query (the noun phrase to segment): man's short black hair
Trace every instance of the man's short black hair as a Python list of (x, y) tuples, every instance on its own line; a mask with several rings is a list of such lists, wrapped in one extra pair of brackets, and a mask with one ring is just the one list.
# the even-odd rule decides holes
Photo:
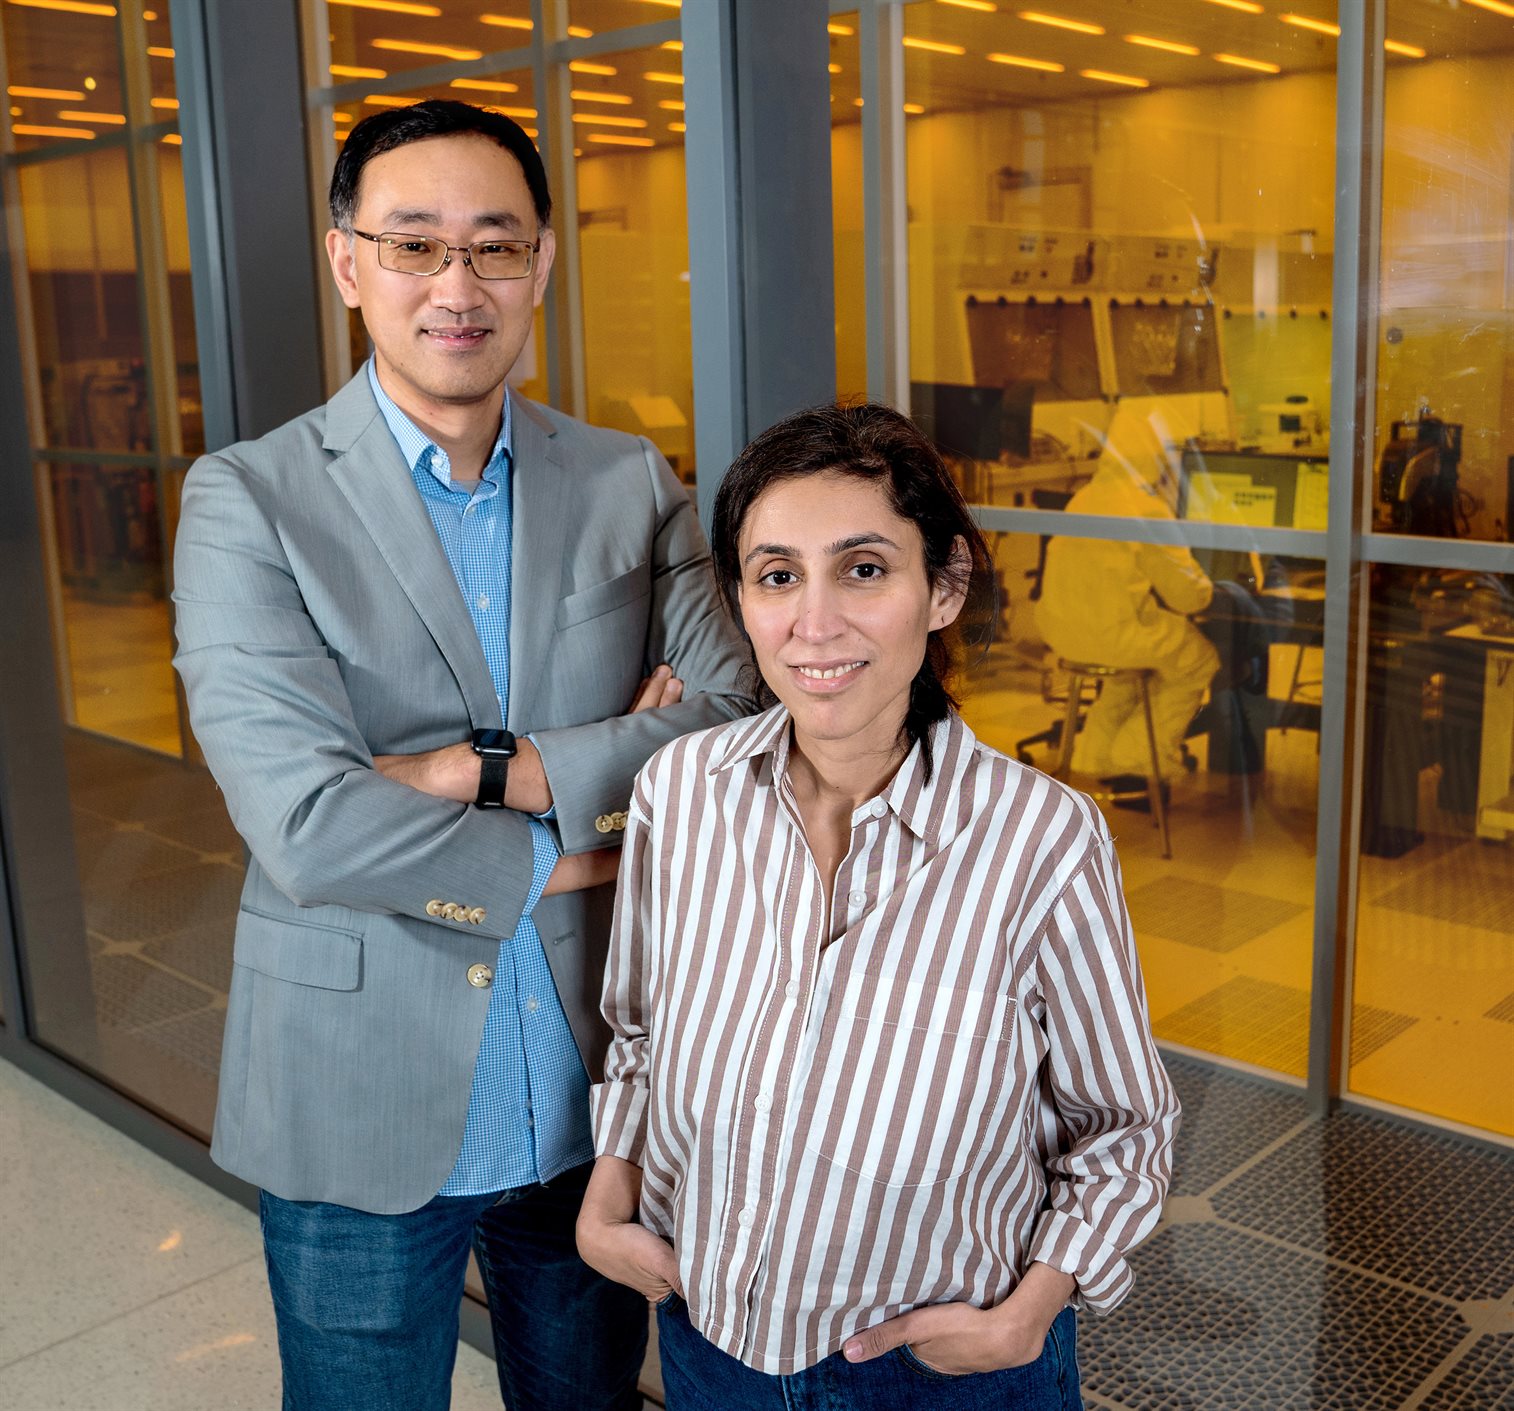
[(412, 142), (442, 136), (476, 133), (500, 145), (520, 162), (539, 222), (544, 227), (550, 223), (551, 201), (546, 174), (539, 152), (522, 127), (507, 116), (466, 103), (448, 100), (426, 100), (404, 108), (385, 109), (365, 118), (353, 127), (335, 164), (329, 194), (331, 220), (338, 229), (350, 233), (358, 199), (361, 172), (368, 160)]

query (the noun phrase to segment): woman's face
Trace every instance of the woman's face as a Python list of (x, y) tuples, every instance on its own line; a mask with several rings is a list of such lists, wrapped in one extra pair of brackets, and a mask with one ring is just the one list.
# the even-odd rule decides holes
[(740, 609), (763, 678), (792, 716), (800, 739), (873, 746), (884, 754), (893, 751), (906, 713), (911, 683), (923, 660), (928, 634), (951, 623), (961, 609), (961, 594), (928, 583), (920, 531), (892, 509), (883, 486), (834, 471), (773, 484), (754, 501), (742, 525), (737, 548), (741, 558)]

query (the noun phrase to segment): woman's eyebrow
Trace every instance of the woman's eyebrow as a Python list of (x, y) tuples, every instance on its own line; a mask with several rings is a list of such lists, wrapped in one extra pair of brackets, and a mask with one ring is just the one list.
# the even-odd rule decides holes
[[(824, 549), (825, 556), (834, 557), (856, 548), (871, 545), (882, 545), (901, 552), (900, 546), (879, 532), (863, 532), (837, 540)], [(800, 551), (793, 546), (769, 543), (754, 546), (742, 560), (743, 567), (759, 556), (802, 557)]]

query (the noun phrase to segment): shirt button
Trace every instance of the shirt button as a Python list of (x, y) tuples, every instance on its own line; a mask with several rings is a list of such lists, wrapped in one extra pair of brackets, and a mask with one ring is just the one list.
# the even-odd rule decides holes
[(754, 1108), (760, 1113), (765, 1113), (769, 1111), (771, 1107), (771, 1098), (765, 1093), (758, 1095), (754, 1101)]
[(752, 1224), (754, 1216), (753, 1210), (749, 1207), (741, 1210), (738, 1215), (738, 1223), (743, 1227), (748, 1227)]
[(872, 817), (877, 818), (882, 818), (887, 811), (887, 804), (881, 799), (875, 799), (871, 804), (869, 810)]
[(539, 1008), (539, 1001), (534, 997), (529, 997), (526, 1002), (526, 1007), (529, 1012), (536, 1012)]
[(867, 896), (865, 892), (858, 890), (853, 890), (848, 895), (848, 901), (854, 907), (861, 907), (867, 902)]
[(477, 600), (476, 605), (481, 610), (488, 608), (490, 601), (487, 595), (480, 595)]
[(798, 981), (790, 981), (785, 986), (785, 995), (791, 998), (795, 997), (799, 994), (800, 987)]
[(472, 515), (476, 507), (474, 503), (469, 503), (464, 510), (464, 515)]

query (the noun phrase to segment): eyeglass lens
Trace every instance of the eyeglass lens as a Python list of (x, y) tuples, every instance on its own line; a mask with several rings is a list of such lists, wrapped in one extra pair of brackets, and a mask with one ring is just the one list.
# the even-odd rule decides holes
[[(383, 233), (378, 242), (379, 262), (383, 267), (400, 272), (422, 275), (436, 274), (445, 264), (448, 247), (441, 239), (395, 233)], [(535, 251), (530, 243), (517, 241), (487, 241), (475, 243), (467, 247), (472, 268), (479, 277), (486, 279), (524, 278), (532, 272)]]

